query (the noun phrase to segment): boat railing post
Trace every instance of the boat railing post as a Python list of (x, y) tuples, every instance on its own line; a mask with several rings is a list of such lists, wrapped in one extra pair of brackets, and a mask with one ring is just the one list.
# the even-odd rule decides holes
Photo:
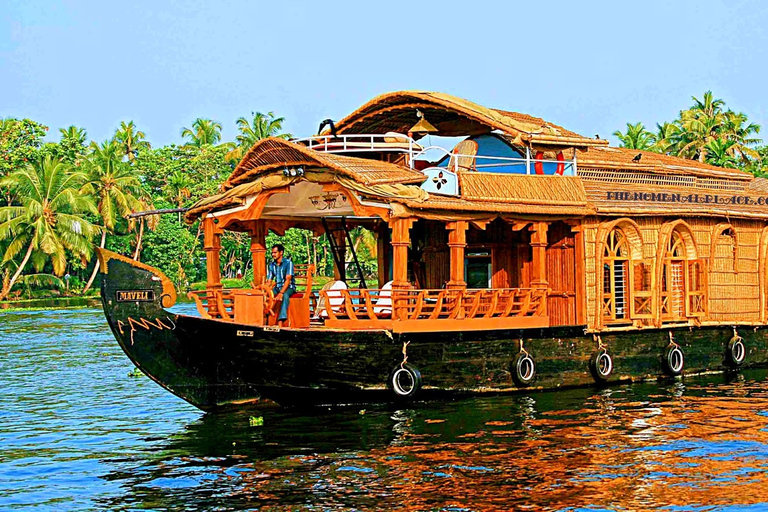
[(573, 164), (573, 168), (574, 176), (578, 176), (577, 161), (577, 154), (576, 156), (577, 151), (575, 147), (574, 149)]
[(530, 169), (530, 147), (526, 147), (526, 174), (530, 175), (531, 174)]

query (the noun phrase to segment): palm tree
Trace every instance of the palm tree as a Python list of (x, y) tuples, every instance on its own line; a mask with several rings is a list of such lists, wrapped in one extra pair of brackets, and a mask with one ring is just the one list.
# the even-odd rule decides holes
[(286, 139), (290, 139), (292, 135), (288, 133), (281, 133), (283, 124), (286, 119), (282, 117), (276, 118), (274, 112), (268, 112), (266, 115), (260, 112), (252, 113), (253, 119), (250, 121), (244, 117), (238, 118), (236, 122), (240, 134), (236, 138), (236, 147), (229, 152), (226, 156), (228, 160), (238, 161), (242, 158), (247, 150), (260, 140), (271, 137)]
[(694, 105), (690, 110), (700, 116), (712, 118), (716, 117), (722, 113), (725, 102), (721, 99), (714, 99), (712, 91), (705, 91), (702, 101), (695, 97), (691, 97), (694, 101)]
[(676, 123), (664, 122), (661, 124), (657, 123), (657, 132), (655, 135), (656, 142), (652, 150), (664, 154), (671, 154), (675, 150), (676, 144), (679, 138), (680, 128)]
[(740, 158), (742, 163), (749, 164), (751, 160), (760, 158), (758, 151), (754, 147), (762, 141), (758, 138), (753, 136), (760, 133), (761, 126), (754, 123), (748, 123), (747, 116), (743, 113), (736, 113), (729, 110), (726, 114), (724, 124), (721, 129), (719, 135), (724, 139), (734, 143), (729, 147), (729, 155)]
[(620, 140), (621, 144), (620, 147), (641, 150), (651, 150), (653, 147), (656, 141), (655, 135), (646, 129), (641, 122), (635, 124), (627, 123), (627, 129), (626, 134), (617, 130), (612, 134)]
[(198, 118), (192, 124), (192, 128), (184, 128), (181, 132), (181, 136), (188, 140), (186, 146), (190, 146), (200, 148), (207, 145), (215, 145), (219, 143), (221, 139), (221, 135), (222, 125), (214, 120)]
[(116, 131), (113, 138), (120, 146), (123, 154), (127, 157), (129, 161), (133, 161), (139, 153), (140, 150), (146, 150), (151, 149), (151, 145), (146, 139), (146, 134), (142, 131), (137, 131), (133, 121), (126, 122), (122, 121), (119, 128)]
[[(178, 208), (182, 208), (185, 200), (191, 198), (191, 190), (190, 188), (193, 184), (186, 174), (178, 170), (173, 172), (167, 181), (167, 183), (163, 190), (166, 195)], [(181, 214), (179, 211), (178, 216), (178, 221), (181, 222)]]
[[(102, 225), (102, 235), (100, 243), (102, 249), (105, 245), (107, 232), (112, 232), (118, 220), (141, 208), (141, 204), (138, 198), (144, 196), (139, 180), (130, 166), (122, 161), (123, 154), (121, 145), (113, 140), (103, 142), (100, 146), (93, 141), (90, 146), (90, 153), (81, 161), (87, 176), (87, 180), (81, 191), (85, 194), (93, 196), (97, 202), (97, 209)], [(90, 288), (99, 268), (98, 259), (92, 274), (83, 291), (84, 293)]]
[(696, 112), (692, 110), (682, 111), (680, 120), (681, 130), (679, 139), (676, 146), (677, 155), (702, 162), (706, 161), (706, 145), (710, 142), (718, 138), (717, 132), (723, 121), (723, 115), (719, 114), (713, 117), (709, 117)]
[(21, 205), (8, 206), (0, 208), (0, 239), (12, 239), (5, 251), (2, 262), (6, 264), (27, 248), (13, 275), (4, 285), (0, 295), (0, 301), (6, 297), (30, 260), (37, 269), (41, 269), (48, 259), (52, 262), (54, 274), (61, 276), (66, 268), (66, 251), (87, 259), (91, 254), (91, 240), (100, 230), (85, 219), (85, 213), (97, 213), (92, 197), (78, 193), (86, 177), (80, 172), (74, 172), (68, 164), (49, 158), (34, 162), (12, 173), (0, 182), (0, 184), (18, 189)]
[[(133, 259), (138, 261), (141, 251), (145, 225), (151, 230), (155, 229), (159, 223), (159, 215), (150, 215), (138, 218), (139, 228), (136, 244), (133, 255)], [(154, 208), (151, 201), (151, 197), (145, 196), (144, 198), (139, 200), (141, 212), (142, 211), (150, 210)], [(131, 230), (135, 229), (136, 220), (132, 218), (129, 222), (129, 227)]]
[(168, 198), (179, 208), (183, 207), (184, 200), (189, 198), (191, 195), (190, 187), (192, 186), (192, 181), (188, 178), (186, 174), (178, 170), (172, 173), (168, 179), (166, 185), (163, 190)]
[(61, 148), (60, 157), (68, 163), (74, 163), (85, 148), (87, 137), (87, 133), (85, 129), (72, 125), (66, 128), (60, 128), (61, 139), (58, 146)]
[(706, 158), (705, 162), (712, 165), (728, 168), (738, 168), (738, 162), (733, 153), (733, 147), (737, 144), (733, 141), (721, 139), (716, 139), (707, 143), (704, 148), (705, 150)]

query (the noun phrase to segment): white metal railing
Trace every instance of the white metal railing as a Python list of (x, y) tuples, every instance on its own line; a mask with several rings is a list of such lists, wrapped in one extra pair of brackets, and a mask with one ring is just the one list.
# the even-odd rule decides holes
[[(533, 159), (530, 155), (530, 151), (526, 151), (526, 157), (510, 157), (488, 156), (480, 154), (458, 154), (439, 146), (429, 146), (414, 154), (410, 159), (414, 160), (430, 151), (437, 150), (444, 153), (449, 159), (447, 166), (448, 170), (455, 172), (462, 170), (492, 168), (496, 167), (525, 166), (525, 174), (535, 174), (535, 168), (536, 164), (555, 164), (563, 166), (563, 172), (559, 174), (570, 174), (565, 171), (573, 170), (573, 175), (577, 175), (577, 165), (575, 155), (573, 160)], [(470, 167), (466, 167), (460, 164), (461, 161), (466, 161), (468, 160), (473, 162)], [(491, 161), (487, 163), (478, 163), (478, 161), (484, 162)], [(453, 159), (453, 164), (451, 169), (451, 159)]]
[[(535, 167), (540, 164), (553, 164), (563, 166), (561, 174), (578, 175), (576, 156), (571, 160), (538, 159), (531, 156), (530, 149), (526, 148), (526, 155), (522, 157), (511, 157), (487, 156), (480, 154), (458, 154), (439, 146), (422, 147), (412, 138), (404, 134), (390, 132), (385, 134), (357, 134), (321, 135), (296, 139), (292, 139), (292, 142), (305, 145), (310, 149), (330, 153), (381, 152), (401, 153), (406, 154), (409, 166), (414, 169), (414, 161), (428, 152), (435, 150), (444, 154), (443, 158), (448, 157), (446, 168), (454, 172), (471, 169), (490, 169), (502, 167), (519, 166), (525, 166), (525, 174), (536, 174)], [(471, 161), (472, 165), (465, 169), (461, 162)]]
[(331, 153), (366, 152), (374, 151), (381, 152), (391, 152), (412, 154), (421, 147), (416, 141), (406, 135), (393, 132), (384, 134), (360, 134), (320, 135), (292, 140), (292, 142), (305, 145), (311, 149)]

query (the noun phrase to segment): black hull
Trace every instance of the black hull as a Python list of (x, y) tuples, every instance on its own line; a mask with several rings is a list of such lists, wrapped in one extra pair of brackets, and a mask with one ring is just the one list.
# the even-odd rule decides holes
[[(162, 307), (165, 293), (162, 273), (138, 266), (114, 255), (104, 258), (107, 272), (102, 279), (102, 299), (107, 319), (121, 347), (136, 366), (163, 387), (201, 409), (209, 410), (267, 399), (282, 405), (328, 405), (393, 401), (397, 397), (386, 387), (390, 373), (403, 362), (403, 345), (407, 342), (407, 361), (421, 372), (424, 386), (414, 398), (427, 399), (461, 395), (514, 392), (595, 385), (588, 363), (598, 344), (591, 335), (585, 335), (583, 327), (496, 331), (390, 334), (385, 331), (273, 330), (169, 313)], [(662, 358), (671, 336), (686, 354), (684, 375), (727, 370), (726, 351), (734, 330), (730, 327), (675, 328), (605, 333), (601, 338), (612, 354), (615, 368), (607, 384), (664, 377)], [(764, 365), (768, 351), (768, 330), (745, 326), (738, 329), (747, 349), (745, 366)], [(518, 388), (513, 384), (511, 362), (520, 350), (520, 340), (536, 362), (537, 378), (530, 388)], [(153, 290), (154, 301), (117, 302), (117, 292), (127, 290)]]

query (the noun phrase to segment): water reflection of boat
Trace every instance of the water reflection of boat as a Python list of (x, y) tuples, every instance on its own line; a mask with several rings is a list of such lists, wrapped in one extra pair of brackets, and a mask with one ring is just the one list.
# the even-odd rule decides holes
[(764, 402), (766, 391), (764, 372), (746, 371), (750, 378), (759, 377), (763, 382), (750, 380), (724, 383), (721, 376), (698, 377), (686, 385), (645, 383), (599, 390), (579, 389), (421, 404), (408, 408), (372, 407), (362, 416), (357, 409), (315, 410), (312, 416), (286, 409), (267, 410), (263, 427), (249, 428), (245, 409), (206, 415), (150, 452), (157, 459), (108, 477), (130, 491), (105, 506), (120, 510), (143, 500), (149, 508), (178, 508), (192, 500), (197, 507), (225, 510), (313, 505), (333, 509), (372, 509), (399, 508), (421, 510), (456, 508), (475, 510), (553, 509), (585, 508), (640, 510), (768, 503), (768, 478), (763, 468), (768, 440)]
[[(402, 92), (378, 97), (334, 125), (336, 131), (294, 141), (267, 139), (254, 145), (224, 184), (222, 193), (201, 200), (186, 213), (187, 222), (202, 222), (208, 274), (207, 290), (192, 294), (201, 318), (167, 313), (176, 298), (170, 282), (156, 270), (101, 249), (103, 306), (114, 334), (129, 357), (152, 379), (203, 410), (267, 398), (281, 404), (333, 404), (518, 391), (527, 388), (552, 389), (714, 371), (766, 362), (768, 307), (765, 282), (768, 253), (768, 205), (762, 195), (768, 181), (737, 171), (656, 154), (607, 147), (607, 141), (584, 137), (535, 117), (487, 108), (442, 93)], [(293, 226), (328, 234), (335, 262), (336, 284), (315, 294), (312, 289), (313, 267), (299, 270), (303, 288), (292, 299), (286, 328), (274, 326), (274, 297), (264, 282), (267, 231), (281, 233)], [(225, 230), (249, 233), (253, 255), (254, 287), (242, 291), (222, 288), (219, 263), (220, 237)], [(378, 237), (378, 285), (367, 289), (348, 232), (359, 225)], [(456, 147), (431, 161), (427, 155), (439, 149), (422, 145), (424, 135), (464, 138)]]

